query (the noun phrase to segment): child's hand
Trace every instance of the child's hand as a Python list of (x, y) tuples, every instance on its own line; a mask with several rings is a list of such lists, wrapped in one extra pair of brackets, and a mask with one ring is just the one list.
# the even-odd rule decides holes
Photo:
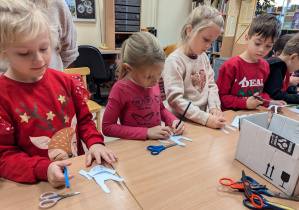
[(282, 106), (283, 105), (287, 105), (287, 103), (285, 101), (281, 100), (273, 100), (268, 104), (271, 105), (277, 105)]
[[(273, 100), (268, 104), (271, 105), (276, 105), (283, 106), (281, 105), (286, 105), (288, 104), (284, 101), (280, 100)], [(277, 110), (279, 113), (282, 109), (282, 107), (278, 107)], [(274, 110), (274, 107), (271, 108)]]
[(183, 132), (185, 128), (185, 124), (182, 120), (179, 126), (178, 127), (177, 129), (176, 127), (178, 124), (180, 120), (174, 120), (172, 124), (172, 128), (174, 135), (181, 135)]
[(290, 76), (292, 77), (290, 77), (290, 81), (289, 85), (292, 86), (297, 86), (299, 82), (299, 77)]
[[(263, 102), (257, 99), (252, 96), (251, 96), (247, 98), (246, 103), (247, 109), (256, 109), (258, 106), (263, 104)], [(259, 95), (259, 94), (258, 92), (253, 95), (257, 96)]]
[(90, 166), (92, 162), (93, 159), (96, 159), (97, 164), (101, 164), (101, 158), (103, 158), (107, 163), (111, 164), (116, 162), (118, 158), (115, 153), (114, 153), (106, 147), (104, 145), (100, 144), (93, 144), (89, 149), (86, 160), (86, 166)]
[(216, 116), (221, 117), (222, 115), (222, 111), (216, 108), (214, 108), (210, 110), (210, 114)]
[(155, 126), (156, 127), (148, 128), (147, 131), (147, 139), (162, 139), (160, 140), (165, 139), (163, 140), (170, 138), (171, 132), (170, 128), (169, 127)]
[(225, 126), (226, 119), (223, 117), (218, 117), (214, 115), (210, 115), (206, 123), (206, 126), (212, 128), (220, 128)]
[[(54, 187), (58, 187), (64, 185), (65, 183), (65, 176), (63, 172), (64, 165), (65, 166), (69, 166), (72, 164), (71, 162), (67, 160), (62, 160), (64, 161), (56, 161), (51, 163), (48, 168), (47, 171), (48, 182)], [(74, 175), (68, 173), (68, 178), (71, 179), (75, 176)]]

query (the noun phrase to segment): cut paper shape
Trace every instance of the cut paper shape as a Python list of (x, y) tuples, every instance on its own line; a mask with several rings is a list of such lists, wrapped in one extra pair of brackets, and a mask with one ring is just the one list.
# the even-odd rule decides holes
[(101, 165), (97, 165), (93, 167), (88, 174), (89, 176), (94, 177), (96, 174), (107, 171), (112, 174), (115, 174), (116, 171), (105, 167)]
[(238, 116), (237, 115), (231, 124), (231, 126), (233, 126), (237, 128), (239, 128), (239, 119), (248, 115), (245, 114), (244, 115)]
[(221, 127), (220, 129), (224, 132), (224, 133), (229, 134), (229, 132), (225, 130), (225, 129)]
[(181, 146), (185, 146), (186, 144), (179, 141), (179, 139), (183, 139), (188, 141), (192, 141), (192, 139), (187, 138), (180, 135), (174, 136), (172, 132), (171, 131), (171, 135), (170, 140), (171, 140)]
[(227, 125), (225, 125), (225, 127), (230, 129), (234, 131), (236, 131), (236, 129)]
[(120, 178), (106, 171), (102, 172), (97, 174), (93, 177), (95, 180), (102, 188), (106, 193), (110, 193), (110, 191), (106, 185), (105, 185), (104, 181), (111, 179), (112, 180), (118, 181), (120, 182), (125, 180), (122, 178)]
[(87, 174), (89, 173), (85, 172), (87, 171), (81, 170), (78, 172), (81, 176), (82, 175), (87, 178), (87, 179), (92, 180), (93, 177)]
[(290, 110), (298, 114), (299, 114), (299, 109), (295, 108), (290, 108)]
[(164, 143), (171, 143), (169, 141), (159, 140), (158, 139), (159, 142)]
[(95, 179), (96, 183), (100, 185), (103, 190), (107, 193), (110, 193), (110, 191), (104, 182), (109, 179), (121, 182), (122, 181), (124, 181), (124, 179), (113, 175), (117, 172), (116, 171), (105, 167), (101, 165), (98, 165), (91, 168), (90, 172), (85, 172), (87, 171), (81, 170), (80, 169), (79, 174), (85, 177), (90, 180), (93, 178)]
[(277, 114), (278, 107), (284, 107), (288, 105), (271, 105), (267, 108), (270, 110), (273, 106), (275, 109), (275, 113)]

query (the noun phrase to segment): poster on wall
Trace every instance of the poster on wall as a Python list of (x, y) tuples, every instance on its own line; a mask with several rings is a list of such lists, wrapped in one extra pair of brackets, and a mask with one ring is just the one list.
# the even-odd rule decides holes
[(74, 21), (89, 21), (94, 22), (96, 21), (95, 14), (95, 1), (93, 0), (65, 0), (65, 1), (68, 6)]

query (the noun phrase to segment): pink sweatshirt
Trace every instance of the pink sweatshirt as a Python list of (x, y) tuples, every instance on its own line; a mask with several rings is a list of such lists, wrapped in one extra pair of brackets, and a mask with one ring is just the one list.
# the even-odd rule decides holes
[[(153, 87), (147, 88), (142, 87), (132, 81), (128, 78), (125, 78), (115, 83), (110, 93), (108, 104), (107, 104), (103, 118), (102, 129), (104, 135), (116, 137), (124, 139), (135, 139), (146, 140), (147, 129), (161, 124), (162, 120), (167, 125), (171, 126), (173, 121), (177, 119), (170, 111), (165, 108), (161, 99), (161, 94), (159, 88), (159, 84), (157, 84)], [(119, 117), (120, 121), (120, 125), (116, 123)]]

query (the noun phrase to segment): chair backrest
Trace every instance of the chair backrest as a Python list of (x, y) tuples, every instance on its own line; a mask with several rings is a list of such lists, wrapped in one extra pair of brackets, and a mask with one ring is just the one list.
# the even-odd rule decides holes
[(78, 47), (79, 55), (77, 58), (74, 63), (75, 67), (88, 67), (90, 70), (90, 76), (98, 80), (109, 80), (110, 76), (107, 71), (105, 63), (101, 53), (98, 49), (92, 46), (86, 45), (82, 45)]
[(86, 75), (89, 75), (90, 73), (90, 69), (87, 67), (82, 67), (80, 68), (72, 68), (66, 69), (62, 72), (69, 74), (77, 74), (81, 75), (84, 82), (85, 89), (86, 87), (87, 89), (87, 84)]

